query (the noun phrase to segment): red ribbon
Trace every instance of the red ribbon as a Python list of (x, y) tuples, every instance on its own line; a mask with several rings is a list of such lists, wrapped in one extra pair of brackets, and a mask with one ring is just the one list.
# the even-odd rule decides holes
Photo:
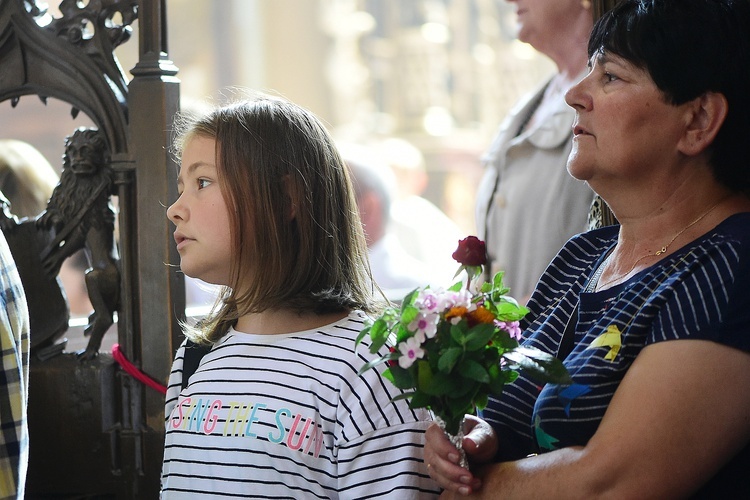
[(115, 343), (112, 347), (112, 355), (115, 361), (130, 375), (142, 383), (163, 394), (166, 395), (167, 387), (152, 378), (130, 362), (121, 351), (119, 344)]

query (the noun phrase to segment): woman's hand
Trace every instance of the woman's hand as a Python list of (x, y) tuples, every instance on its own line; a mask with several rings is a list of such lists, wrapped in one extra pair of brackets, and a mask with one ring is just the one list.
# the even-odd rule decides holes
[[(443, 431), (437, 424), (433, 423), (426, 432), (426, 441), (424, 455), (424, 459), (431, 477), (445, 490), (465, 495), (469, 494), (481, 488), (481, 480), (466, 469), (459, 465), (459, 453), (448, 439)], [(465, 418), (463, 447), (470, 462), (476, 464), (488, 462), (493, 458), (497, 450), (497, 439), (493, 429), (488, 423), (468, 414)]]

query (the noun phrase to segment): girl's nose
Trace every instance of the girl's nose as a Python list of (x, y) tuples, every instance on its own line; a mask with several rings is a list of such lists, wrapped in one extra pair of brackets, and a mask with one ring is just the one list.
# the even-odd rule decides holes
[(181, 195), (174, 203), (167, 208), (167, 216), (170, 221), (176, 224), (179, 221), (184, 220), (184, 208), (180, 202)]

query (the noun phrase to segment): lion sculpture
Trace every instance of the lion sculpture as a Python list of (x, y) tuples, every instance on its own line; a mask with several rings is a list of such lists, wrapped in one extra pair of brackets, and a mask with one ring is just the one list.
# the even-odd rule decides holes
[(120, 279), (118, 252), (114, 237), (114, 227), (115, 215), (110, 203), (110, 197), (113, 193), (114, 185), (108, 146), (104, 137), (98, 130), (81, 127), (66, 139), (63, 167), (59, 183), (53, 192), (46, 209), (36, 220), (37, 229), (47, 233), (49, 242), (41, 253), (41, 263), (46, 275), (56, 278), (64, 260), (80, 249), (84, 249), (89, 266), (84, 277), (93, 309), (83, 334), (90, 336), (86, 349), (78, 354), (81, 359), (87, 360), (97, 356), (104, 335), (114, 322), (114, 313), (119, 309)]

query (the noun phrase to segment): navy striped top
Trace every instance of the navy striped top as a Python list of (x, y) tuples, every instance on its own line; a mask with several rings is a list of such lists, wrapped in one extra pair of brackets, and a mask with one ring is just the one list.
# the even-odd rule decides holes
[[(525, 343), (556, 355), (567, 322), (578, 303), (579, 309), (575, 334), (575, 347), (564, 361), (575, 384), (566, 387), (550, 384), (542, 387), (522, 375), (497, 399), (492, 399), (482, 415), (498, 432), (502, 445), (498, 460), (520, 459), (530, 453), (586, 444), (595, 432), (621, 380), (642, 349), (649, 344), (676, 339), (705, 339), (750, 352), (750, 213), (731, 216), (713, 230), (621, 284), (599, 292), (586, 292), (588, 281), (617, 240), (618, 227), (612, 226), (579, 235), (571, 239), (557, 255), (542, 277), (529, 303), (530, 312), (525, 321)], [(747, 448), (742, 455), (747, 459)]]

